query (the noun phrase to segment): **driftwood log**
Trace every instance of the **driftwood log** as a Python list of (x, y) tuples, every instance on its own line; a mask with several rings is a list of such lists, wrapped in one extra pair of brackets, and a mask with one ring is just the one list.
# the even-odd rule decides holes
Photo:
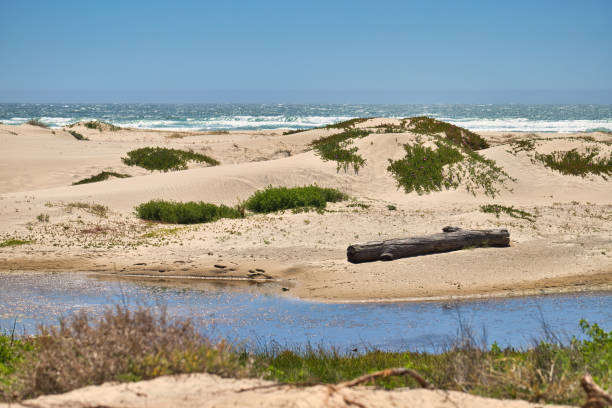
[(479, 230), (464, 230), (458, 227), (444, 227), (442, 233), (408, 238), (401, 238), (350, 245), (347, 249), (347, 257), (349, 262), (356, 263), (375, 261), (381, 260), (386, 261), (407, 257), (458, 250), (468, 247), (493, 246), (498, 247), (509, 246), (509, 232), (505, 229)]
[(603, 408), (607, 406), (612, 406), (612, 395), (605, 391), (595, 383), (590, 375), (586, 374), (581, 380), (581, 385), (587, 395), (587, 400), (581, 408)]

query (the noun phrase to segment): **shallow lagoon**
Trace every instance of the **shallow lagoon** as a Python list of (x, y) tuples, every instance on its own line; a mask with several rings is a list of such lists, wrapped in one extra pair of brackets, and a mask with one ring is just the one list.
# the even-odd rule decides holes
[(312, 345), (337, 348), (344, 351), (355, 349), (412, 350), (435, 351), (447, 346), (457, 336), (461, 321), (472, 328), (478, 338), (490, 344), (494, 341), (503, 346), (526, 347), (545, 335), (544, 324), (563, 340), (582, 335), (578, 323), (581, 318), (598, 323), (607, 330), (612, 329), (612, 292), (596, 292), (454, 302), (419, 302), (352, 304), (332, 304), (303, 301), (282, 295), (281, 287), (275, 283), (260, 285), (246, 283), (192, 280), (114, 280), (89, 274), (14, 272), (0, 274), (0, 329), (6, 332), (15, 327), (19, 333), (35, 333), (38, 323), (55, 324), (62, 315), (66, 316), (80, 309), (99, 314), (106, 306), (124, 303), (133, 306), (166, 307), (169, 315), (192, 318), (213, 338), (227, 338), (251, 348), (276, 346), (301, 347)]

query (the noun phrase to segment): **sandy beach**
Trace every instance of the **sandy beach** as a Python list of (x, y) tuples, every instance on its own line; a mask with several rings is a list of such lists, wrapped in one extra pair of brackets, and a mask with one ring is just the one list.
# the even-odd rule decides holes
[[(107, 275), (165, 279), (193, 278), (280, 281), (287, 290), (282, 295), (322, 301), (354, 302), (520, 295), (612, 287), (612, 194), (611, 182), (599, 176), (580, 177), (560, 174), (531, 159), (527, 151), (511, 152), (509, 141), (537, 136), (517, 133), (481, 132), (492, 147), (479, 152), (497, 163), (515, 180), (495, 198), (458, 189), (422, 195), (403, 192), (387, 169), (389, 159), (403, 158), (403, 145), (419, 136), (411, 133), (375, 133), (377, 124), (400, 122), (394, 119), (372, 119), (355, 125), (373, 132), (353, 143), (367, 162), (358, 174), (336, 170), (336, 162), (325, 162), (309, 148), (309, 142), (339, 129), (317, 129), (283, 136), (282, 131), (182, 132), (134, 129), (99, 130), (77, 125), (69, 129), (49, 129), (28, 125), (0, 125), (0, 241), (17, 238), (31, 243), (0, 248), (0, 271), (92, 271)], [(232, 206), (266, 186), (299, 186), (312, 184), (339, 189), (352, 197), (347, 201), (328, 205), (326, 212), (278, 213), (192, 225), (170, 225), (141, 221), (134, 213), (134, 206), (152, 199), (208, 202)], [(507, 248), (481, 248), (381, 262), (350, 264), (345, 257), (348, 244), (436, 233), (448, 225), (471, 229), (508, 228), (512, 245)], [(204, 153), (222, 162), (220, 166), (192, 165), (187, 170), (162, 173), (124, 165), (121, 160), (129, 150), (146, 146), (170, 147)], [(610, 142), (610, 135), (602, 133), (539, 134), (538, 153), (586, 148), (594, 143), (584, 136)], [(480, 212), (479, 207), (485, 204), (512, 206), (536, 215), (535, 222)], [(125, 173), (133, 177), (80, 185), (71, 184), (102, 171)], [(84, 142), (74, 138), (66, 130), (77, 131), (90, 140)], [(264, 271), (254, 278), (248, 271), (256, 268)], [(108, 207), (103, 213), (94, 209), (97, 204)], [(602, 151), (608, 155), (611, 147), (608, 143)]]

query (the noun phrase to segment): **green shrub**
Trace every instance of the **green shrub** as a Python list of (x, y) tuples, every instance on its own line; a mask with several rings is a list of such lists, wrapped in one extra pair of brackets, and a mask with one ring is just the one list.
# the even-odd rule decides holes
[(316, 186), (309, 186), (290, 188), (269, 186), (264, 190), (260, 190), (255, 193), (245, 202), (246, 208), (253, 212), (262, 213), (268, 213), (288, 209), (309, 208), (324, 209), (327, 202), (337, 202), (347, 199), (347, 195), (335, 189), (329, 188), (323, 188)]
[(365, 165), (365, 160), (361, 156), (357, 154), (357, 147), (349, 147), (352, 143), (353, 139), (366, 137), (369, 133), (368, 131), (359, 129), (347, 129), (340, 133), (329, 136), (321, 137), (310, 144), (324, 161), (337, 161), (337, 171), (342, 169), (346, 172), (351, 165), (355, 173), (358, 173), (359, 169)]
[(522, 210), (516, 209), (512, 206), (509, 207), (496, 204), (481, 205), (480, 208), (481, 212), (495, 214), (498, 219), (502, 212), (505, 213), (511, 217), (516, 218), (524, 219), (535, 223), (535, 216), (528, 212)]
[(27, 124), (44, 128), (49, 128), (49, 126), (40, 121), (41, 120), (37, 118), (33, 118), (26, 122), (26, 124)]
[(535, 150), (536, 146), (536, 140), (532, 139), (526, 139), (522, 140), (516, 140), (509, 143), (510, 149), (506, 151), (516, 156), (520, 151), (530, 152)]
[(576, 149), (564, 152), (556, 151), (549, 154), (535, 154), (535, 159), (540, 161), (547, 167), (566, 175), (572, 175), (585, 177), (590, 174), (600, 175), (607, 180), (607, 176), (612, 175), (612, 152), (607, 159), (597, 157), (600, 152), (598, 148), (591, 148), (584, 154), (579, 153)]
[(471, 150), (481, 150), (489, 147), (489, 144), (477, 134), (466, 129), (444, 122), (424, 116), (420, 117), (416, 117), (404, 119), (401, 124), (405, 125), (408, 121), (409, 130), (414, 133), (432, 135), (444, 133), (447, 139), (455, 144)]
[(90, 140), (81, 134), (75, 131), (70, 130), (68, 131), (75, 139), (80, 140), (86, 140), (84, 141)]
[(95, 175), (88, 178), (83, 179), (79, 181), (72, 183), (73, 185), (77, 185), (97, 182), (104, 181), (112, 177), (119, 178), (126, 178), (131, 177), (130, 175), (121, 173), (103, 171)]
[(86, 128), (91, 129), (96, 129), (100, 131), (101, 132), (106, 129), (112, 131), (117, 131), (121, 129), (121, 128), (106, 122), (96, 121), (90, 121), (88, 122), (84, 122), (83, 124)]
[(139, 218), (147, 220), (179, 224), (208, 223), (224, 218), (241, 218), (244, 216), (239, 210), (222, 205), (218, 206), (214, 204), (202, 202), (188, 202), (184, 203), (160, 200), (152, 200), (136, 206), (136, 211)]
[(212, 166), (219, 165), (218, 161), (208, 156), (190, 151), (186, 151), (174, 149), (155, 147), (145, 147), (128, 152), (126, 157), (122, 158), (123, 163), (130, 166), (137, 166), (142, 167), (148, 170), (160, 170), (165, 172), (171, 170), (182, 170), (187, 168), (187, 162), (191, 161), (200, 162), (204, 162)]
[(346, 130), (350, 128), (354, 128), (356, 124), (364, 122), (372, 118), (355, 118), (340, 122), (335, 123), (333, 124), (327, 125), (323, 128), (328, 129), (344, 129)]
[(307, 128), (308, 129), (291, 129), (283, 132), (283, 135), (289, 135), (299, 133), (310, 130), (312, 130)]
[[(23, 245), (32, 243), (35, 242), (31, 240), (27, 240), (15, 239), (11, 238), (0, 242), (0, 248), (5, 247), (9, 247)], [(48, 221), (48, 217), (47, 215), (47, 219)]]
[(447, 139), (436, 136), (432, 136), (437, 149), (433, 149), (423, 146), (422, 140), (417, 140), (416, 144), (412, 145), (408, 144), (404, 145), (406, 152), (405, 158), (394, 161), (389, 159), (390, 164), (387, 169), (395, 178), (399, 187), (403, 187), (406, 193), (414, 191), (420, 194), (456, 188), (463, 183), (467, 191), (474, 195), (481, 190), (488, 196), (495, 197), (499, 192), (498, 186), (506, 188), (506, 181), (516, 181), (493, 161), (468, 148), (459, 146)]

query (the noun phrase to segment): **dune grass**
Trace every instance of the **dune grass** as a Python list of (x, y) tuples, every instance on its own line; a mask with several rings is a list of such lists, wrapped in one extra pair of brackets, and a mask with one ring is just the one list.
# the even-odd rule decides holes
[(399, 187), (403, 188), (406, 193), (416, 192), (418, 194), (423, 194), (441, 191), (445, 189), (457, 189), (462, 183), (468, 192), (474, 195), (481, 191), (488, 196), (494, 197), (500, 192), (500, 188), (507, 188), (506, 183), (515, 180), (492, 160), (486, 158), (467, 147), (462, 147), (447, 139), (437, 136), (432, 136), (436, 149), (424, 146), (422, 139), (413, 144), (403, 145), (406, 152), (405, 158), (397, 160), (389, 160), (389, 165), (387, 169), (395, 178)]
[(165, 172), (169, 171), (182, 170), (187, 169), (187, 162), (204, 162), (212, 166), (220, 164), (218, 161), (206, 155), (189, 151), (157, 147), (145, 147), (128, 152), (126, 157), (122, 158), (123, 163), (130, 166), (138, 166), (150, 170), (160, 170)]
[(187, 202), (183, 203), (179, 202), (160, 200), (153, 200), (136, 206), (136, 212), (139, 218), (146, 220), (178, 224), (188, 224), (213, 222), (223, 218), (243, 218), (244, 214), (239, 209), (233, 208), (223, 205), (218, 206), (214, 204), (202, 202)]
[(107, 180), (112, 177), (113, 178), (127, 178), (132, 176), (127, 174), (121, 173), (102, 171), (102, 172), (87, 178), (80, 180), (76, 182), (72, 183), (72, 185), (77, 185), (91, 183), (99, 182)]
[[(388, 352), (371, 349), (362, 353), (346, 352), (310, 347), (302, 351), (276, 347), (250, 351), (232, 346), (223, 341), (211, 342), (190, 320), (171, 320), (163, 310), (156, 312), (142, 308), (132, 311), (121, 305), (106, 311), (101, 317), (93, 318), (82, 312), (61, 320), (58, 327), (41, 326), (35, 336), (18, 338), (12, 335), (0, 335), (0, 400), (11, 401), (64, 392), (88, 385), (100, 384), (107, 381), (137, 381), (172, 374), (205, 372), (233, 378), (257, 377), (299, 386), (308, 384), (333, 383), (349, 380), (366, 373), (394, 367), (410, 368), (418, 372), (438, 389), (461, 391), (483, 396), (540, 402), (579, 405), (584, 402), (584, 395), (579, 385), (580, 377), (588, 372), (604, 388), (612, 388), (612, 331), (607, 332), (595, 324), (579, 321), (586, 338), (562, 342), (550, 335), (524, 350), (510, 348), (502, 349), (495, 343), (488, 347), (477, 341), (471, 330), (463, 326), (455, 342), (436, 354), (420, 352)], [(388, 389), (417, 386), (411, 378), (391, 377), (375, 381), (374, 386)]]
[(607, 180), (607, 176), (612, 176), (612, 153), (607, 157), (599, 157), (600, 150), (597, 148), (590, 148), (586, 153), (581, 153), (574, 149), (565, 152), (555, 151), (549, 154), (543, 154), (535, 153), (535, 159), (541, 162), (547, 167), (566, 175), (571, 175), (585, 177), (588, 175), (598, 175)]
[(495, 214), (498, 219), (501, 213), (504, 213), (514, 218), (523, 219), (533, 222), (535, 222), (535, 216), (529, 212), (517, 209), (512, 206), (511, 207), (495, 204), (489, 204), (480, 206), (480, 211), (484, 213), (488, 213)]
[(329, 188), (323, 188), (313, 185), (309, 186), (289, 188), (283, 187), (275, 187), (269, 186), (265, 189), (256, 192), (246, 200), (245, 205), (248, 210), (258, 213), (268, 213), (290, 209), (306, 209), (310, 208), (319, 209), (325, 209), (327, 202), (338, 202), (347, 199), (347, 195), (335, 189)]
[(3, 241), (0, 241), (0, 248), (6, 247), (10, 247), (23, 245), (32, 243), (35, 241), (30, 240), (26, 240), (11, 238), (10, 238)]
[(98, 121), (87, 121), (89, 122), (84, 122), (82, 123), (86, 128), (91, 129), (96, 129), (101, 132), (104, 130), (115, 131), (119, 131), (121, 128), (106, 122)]
[(407, 118), (402, 121), (403, 125), (408, 127), (411, 132), (420, 134), (433, 135), (443, 133), (448, 140), (457, 145), (470, 150), (481, 150), (489, 147), (489, 144), (481, 137), (477, 134), (466, 129), (448, 123), (424, 116)]
[(342, 132), (329, 136), (325, 136), (311, 142), (311, 146), (324, 161), (335, 161), (337, 164), (337, 172), (342, 169), (346, 172), (350, 166), (357, 175), (360, 168), (365, 166), (366, 160), (357, 153), (357, 147), (350, 147), (354, 139), (361, 138), (368, 136), (369, 132), (365, 130), (357, 129), (347, 129)]
[(68, 132), (76, 139), (82, 141), (88, 141), (89, 139), (81, 134), (75, 131), (69, 130)]
[(45, 124), (38, 118), (32, 118), (26, 122), (26, 124), (34, 126), (36, 126), (48, 129), (49, 127), (49, 126)]

